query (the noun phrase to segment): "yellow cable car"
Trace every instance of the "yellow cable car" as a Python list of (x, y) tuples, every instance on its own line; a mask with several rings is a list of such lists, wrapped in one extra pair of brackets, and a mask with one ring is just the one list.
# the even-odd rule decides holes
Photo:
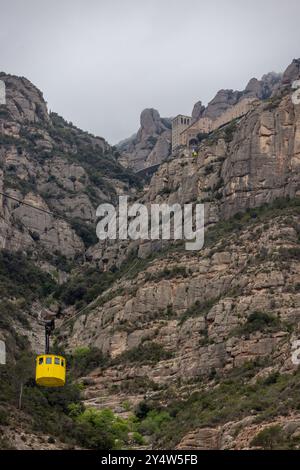
[(36, 361), (36, 383), (41, 386), (48, 387), (60, 387), (65, 385), (66, 379), (66, 361), (64, 357), (57, 355), (49, 354), (50, 344), (50, 336), (54, 329), (54, 319), (45, 322), (45, 354), (37, 356)]
[(41, 386), (48, 387), (60, 387), (65, 385), (66, 377), (66, 363), (65, 359), (61, 356), (53, 355), (41, 355), (36, 358), (36, 383)]

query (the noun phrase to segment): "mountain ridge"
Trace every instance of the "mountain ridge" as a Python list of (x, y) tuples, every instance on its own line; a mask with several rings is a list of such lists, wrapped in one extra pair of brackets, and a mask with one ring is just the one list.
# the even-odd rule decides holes
[[(94, 138), (67, 123), (54, 113), (48, 115), (38, 93), (25, 82), (8, 82), (8, 109), (0, 105), (0, 132), (1, 192), (36, 206), (59, 212), (74, 220), (72, 224), (37, 217), (35, 210), (3, 196), (0, 200), (2, 248), (0, 262), (0, 336), (7, 341), (10, 369), (0, 369), (0, 428), (8, 446), (38, 448), (69, 445), (90, 448), (114, 448), (115, 439), (120, 439), (121, 447), (143, 446), (147, 448), (210, 449), (268, 448), (264, 435), (270, 433), (275, 448), (299, 448), (300, 429), (298, 368), (292, 361), (293, 345), (299, 335), (300, 296), (299, 287), (300, 108), (293, 101), (292, 82), (300, 77), (300, 61), (296, 60), (287, 68), (278, 86), (269, 97), (258, 102), (251, 111), (198, 141), (196, 158), (188, 149), (181, 149), (161, 164), (149, 183), (142, 188), (135, 175), (118, 165), (119, 155), (101, 139)], [(95, 239), (92, 225), (96, 203), (115, 202), (118, 194), (130, 194), (131, 200), (143, 203), (202, 203), (205, 207), (206, 229), (204, 250), (188, 253), (182, 244), (157, 241), (115, 241), (100, 243)], [(68, 386), (57, 395), (42, 391), (32, 384), (32, 354), (43, 348), (40, 322), (47, 308), (56, 318), (57, 333), (52, 351), (67, 355), (71, 366)], [(139, 144), (154, 133), (167, 139), (170, 131), (155, 110), (148, 110), (143, 117)], [(17, 412), (20, 367), (24, 372), (24, 412), (29, 422)], [(109, 435), (93, 423), (106, 419)], [(112, 423), (119, 423), (125, 433), (119, 435)], [(26, 445), (15, 437), (22, 432)]]
[[(140, 119), (141, 126), (137, 133), (131, 137), (120, 142), (116, 146), (120, 153), (119, 162), (126, 167), (130, 167), (137, 171), (156, 164), (160, 164), (170, 156), (172, 152), (170, 147), (171, 133), (167, 133), (164, 124), (167, 120), (167, 127), (168, 129), (173, 118), (160, 118), (159, 112), (151, 108), (147, 108), (142, 111)], [(261, 81), (254, 77), (250, 79), (245, 89), (240, 91), (229, 89), (222, 89), (218, 91), (213, 99), (205, 107), (200, 100), (195, 103), (191, 114), (193, 122), (197, 121), (200, 117), (206, 117), (211, 119), (215, 119), (230, 108), (246, 98), (256, 98), (262, 100), (270, 98), (272, 94), (278, 87), (283, 75), (275, 72), (270, 72), (262, 76)]]

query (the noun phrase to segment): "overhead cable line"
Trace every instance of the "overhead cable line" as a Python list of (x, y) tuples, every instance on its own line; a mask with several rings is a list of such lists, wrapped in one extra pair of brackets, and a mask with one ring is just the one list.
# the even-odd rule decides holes
[(60, 218), (66, 221), (70, 221), (68, 219), (60, 215), (47, 210), (33, 205), (23, 201), (17, 198), (2, 192), (0, 192), (0, 196), (1, 195), (7, 198), (15, 201), (19, 203), (37, 210), (41, 212), (45, 213), (54, 217)]

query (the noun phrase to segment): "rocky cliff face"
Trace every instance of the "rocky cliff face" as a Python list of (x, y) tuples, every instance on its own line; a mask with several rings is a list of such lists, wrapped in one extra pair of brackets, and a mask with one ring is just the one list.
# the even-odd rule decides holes
[[(66, 403), (72, 395), (72, 401), (79, 399), (78, 394), (71, 384), (66, 387), (62, 394), (65, 410), (48, 401), (49, 396), (37, 388), (32, 388), (34, 377), (34, 353), (42, 353), (44, 348), (43, 318), (53, 316), (60, 312), (60, 304), (53, 299), (55, 290), (66, 281), (72, 270), (80, 270), (87, 257), (87, 250), (98, 242), (95, 232), (95, 210), (100, 203), (114, 201), (119, 193), (134, 194), (138, 185), (136, 177), (118, 164), (113, 150), (103, 138), (91, 135), (75, 127), (54, 113), (49, 114), (42, 93), (26, 79), (1, 73), (0, 78), (5, 97), (0, 106), (0, 286), (1, 293), (0, 308), (0, 338), (6, 342), (7, 366), (0, 365), (0, 448), (37, 449), (47, 449), (73, 447), (78, 440), (78, 436), (70, 437), (70, 431), (76, 424), (67, 413)], [(23, 387), (22, 410), (20, 411), (20, 383)], [(70, 426), (69, 431), (65, 430), (58, 436), (63, 425)]]
[(157, 110), (153, 109), (146, 109), (141, 113), (140, 122), (141, 126), (137, 134), (132, 138), (120, 143), (117, 147), (122, 156), (118, 159), (123, 166), (131, 168), (137, 171), (149, 166), (159, 164), (169, 156), (171, 147), (171, 119), (161, 118)]
[[(120, 154), (119, 161), (124, 167), (128, 167), (136, 171), (164, 162), (171, 155), (171, 119), (162, 119), (157, 111), (153, 109), (145, 109), (141, 114), (140, 122), (141, 126), (137, 134), (119, 143), (117, 147)], [(278, 87), (281, 80), (281, 74), (270, 73), (263, 76), (261, 80), (254, 78), (250, 80), (245, 90), (241, 91), (225, 90), (220, 90), (205, 108), (200, 100), (193, 106), (192, 117), (193, 123), (201, 117), (207, 117), (213, 119), (217, 118), (231, 107), (239, 103), (242, 99), (249, 98), (256, 98), (260, 100), (268, 99), (271, 95)], [(293, 73), (288, 70), (287, 74)]]
[(192, 121), (194, 122), (203, 117), (203, 115), (205, 111), (205, 107), (202, 103), (202, 101), (198, 101), (194, 106), (192, 112)]
[[(48, 286), (49, 279), (23, 265), (23, 270), (33, 275), (34, 285), (38, 276), (46, 286), (39, 300), (47, 303), (59, 314), (57, 344), (71, 352), (83, 347), (95, 355), (77, 380), (83, 384), (84, 405), (98, 409), (109, 408), (124, 418), (135, 412), (147, 448), (212, 449), (266, 448), (268, 444), (282, 448), (299, 448), (299, 370), (292, 358), (299, 335), (300, 301), (299, 222), (300, 174), (300, 105), (293, 104), (291, 82), (299, 77), (298, 62), (294, 61), (279, 84), (276, 77), (268, 75), (260, 83), (251, 79), (246, 92), (261, 98), (246, 116), (223, 127), (200, 142), (197, 158), (186, 149), (162, 164), (144, 192), (135, 193), (133, 176), (118, 165), (110, 154), (111, 150), (104, 141), (85, 134), (45, 111), (36, 116), (30, 112), (42, 103), (40, 94), (28, 85), (35, 98), (13, 98), (27, 101), (22, 113), (32, 117), (24, 119), (21, 112), (12, 117), (13, 105), (0, 109), (3, 140), (1, 152), (4, 189), (25, 202), (55, 211), (64, 210), (75, 222), (35, 216), (19, 203), (3, 198), (3, 226), (0, 232), (7, 247), (14, 251), (19, 247), (35, 251), (33, 262), (50, 273), (53, 265), (39, 250), (40, 246), (49, 254), (58, 249), (71, 259), (84, 252), (84, 265), (75, 264), (75, 268), (58, 290)], [(87, 241), (76, 223), (79, 219), (91, 224), (95, 200), (114, 200), (116, 193), (132, 190), (132, 198), (144, 203), (178, 203), (201, 202), (205, 204), (206, 238), (204, 249), (198, 252), (186, 252), (182, 243), (154, 242), (115, 242), (85, 246)], [(140, 130), (131, 149), (136, 156), (152, 135), (159, 137), (170, 132), (155, 110), (147, 110), (142, 117)], [(222, 92), (208, 110), (214, 114), (239, 98), (237, 92)], [(39, 341), (15, 313), (14, 329), (27, 336), (33, 348)], [(34, 323), (42, 306), (38, 301), (32, 309)], [(205, 112), (200, 102), (194, 111), (195, 116)], [(153, 149), (139, 161), (148, 162)], [(27, 190), (31, 175), (35, 176), (34, 185)], [(23, 345), (16, 334), (18, 349)]]
[[(41, 92), (27, 80), (2, 73), (0, 79), (6, 84), (6, 105), (0, 105), (0, 189), (2, 194), (0, 198), (1, 225), (0, 230), (0, 246), (9, 250), (31, 250), (52, 255), (56, 252), (72, 258), (83, 253), (86, 247), (96, 242), (95, 231), (95, 209), (102, 201), (112, 201), (117, 194), (128, 190), (135, 178), (118, 164), (111, 148), (103, 138), (95, 137), (76, 128), (55, 114), (49, 114)], [(15, 198), (6, 198), (3, 193)], [(37, 211), (32, 206), (42, 209)]]
[(299, 79), (300, 73), (300, 59), (294, 59), (290, 65), (288, 66), (283, 75), (282, 79), (282, 83), (285, 84), (290, 84), (295, 80)]
[[(237, 223), (237, 229), (222, 232), (222, 226), (217, 226), (211, 234), (213, 242), (203, 251), (192, 256), (178, 248), (146, 263), (131, 280), (130, 269), (126, 276), (76, 320), (71, 329), (65, 333), (65, 339), (71, 349), (83, 345), (98, 346), (110, 359), (107, 366), (96, 370), (83, 380), (85, 387), (84, 396), (86, 405), (98, 407), (111, 407), (115, 412), (126, 413), (123, 403), (129, 403), (132, 408), (145, 398), (154, 408), (167, 407), (199, 390), (213, 390), (229, 375), (242, 368), (246, 374), (248, 364), (257, 364), (253, 369), (253, 383), (261, 377), (291, 373), (298, 368), (291, 363), (293, 341), (298, 337), (298, 326), (300, 299), (297, 286), (300, 278), (299, 261), (299, 209), (295, 212), (287, 207), (281, 211), (275, 209), (260, 216), (255, 213)], [(192, 424), (189, 404), (183, 406), (187, 414), (181, 430), (174, 430), (172, 439), (160, 435), (160, 445), (190, 447), (184, 434), (197, 427), (202, 430), (203, 422), (213, 428), (214, 419), (201, 421), (201, 417)], [(241, 419), (247, 417), (247, 412), (227, 410), (220, 423), (225, 424), (233, 420), (232, 429), (238, 429), (236, 436), (255, 421), (249, 419), (239, 426)], [(214, 440), (206, 441), (206, 448), (229, 448), (238, 446), (238, 440), (232, 438), (218, 445)], [(194, 447), (201, 449), (204, 445), (200, 438), (194, 437)], [(297, 404), (285, 408), (285, 413), (292, 413)], [(213, 408), (216, 414), (220, 413), (218, 401)], [(259, 409), (253, 416), (259, 420)], [(219, 428), (209, 433), (220, 434)], [(266, 407), (273, 405), (273, 397)]]
[(272, 72), (263, 76), (261, 80), (257, 80), (255, 77), (251, 79), (246, 87), (245, 92), (246, 97), (252, 97), (257, 98), (263, 100), (267, 99), (279, 88), (282, 77), (282, 74), (279, 74)]
[[(138, 253), (145, 259), (128, 261), (124, 274), (73, 323), (72, 328), (61, 332), (71, 349), (88, 344), (97, 346), (108, 358), (108, 364), (84, 378), (86, 404), (101, 408), (109, 406), (119, 413), (128, 413), (122, 403), (129, 403), (133, 410), (142, 399), (151, 411), (169, 413), (168, 421), (159, 433), (149, 439), (153, 446), (186, 448), (235, 449), (263, 446), (263, 430), (279, 429), (282, 437), (279, 445), (298, 445), (299, 419), (296, 394), (288, 397), (287, 391), (297, 379), (297, 366), (292, 362), (293, 344), (298, 337), (299, 297), (299, 198), (300, 194), (299, 105), (292, 104), (292, 89), (281, 84), (269, 99), (259, 103), (248, 115), (218, 131), (202, 142), (196, 159), (188, 152), (181, 152), (170, 161), (163, 163), (152, 179), (148, 190), (141, 200), (146, 203), (204, 202), (208, 228), (205, 249), (198, 253), (186, 253), (181, 245), (165, 246), (161, 252), (151, 242), (138, 246)], [(260, 402), (261, 393), (266, 395), (265, 403)], [(284, 405), (274, 407), (274, 401)]]
[(294, 197), (299, 196), (299, 108), (292, 103), (291, 96), (291, 89), (287, 91), (282, 90), (268, 102), (258, 103), (255, 108), (245, 117), (221, 130), (216, 132), (200, 145), (197, 158), (191, 158), (189, 153), (180, 153), (178, 157), (162, 165), (153, 178), (146, 198), (151, 202), (165, 199), (170, 203), (177, 202), (204, 201), (206, 205), (209, 223), (231, 217), (236, 213), (270, 202), (276, 198), (289, 196)]
[(254, 78), (251, 79), (243, 91), (225, 90), (220, 90), (213, 99), (213, 100), (209, 102), (206, 108), (202, 113), (201, 116), (207, 117), (213, 119), (217, 118), (231, 107), (235, 105), (243, 99), (248, 98), (256, 98), (260, 100), (268, 99), (278, 87), (282, 78), (281, 74), (277, 74), (273, 72), (263, 76), (261, 80)]

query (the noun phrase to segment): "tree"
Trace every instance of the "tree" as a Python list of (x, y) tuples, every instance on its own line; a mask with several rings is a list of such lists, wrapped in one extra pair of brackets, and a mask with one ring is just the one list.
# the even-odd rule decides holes
[(18, 408), (21, 409), (22, 407), (22, 403), (23, 391), (24, 385), (29, 379), (34, 377), (34, 360), (33, 356), (28, 354), (23, 354), (25, 355), (19, 357), (15, 366), (14, 380), (16, 389), (18, 394)]
[(278, 446), (282, 440), (282, 429), (280, 425), (275, 425), (264, 429), (257, 434), (251, 442), (251, 446), (256, 446), (261, 447), (265, 450), (271, 450), (276, 449), (276, 446)]

